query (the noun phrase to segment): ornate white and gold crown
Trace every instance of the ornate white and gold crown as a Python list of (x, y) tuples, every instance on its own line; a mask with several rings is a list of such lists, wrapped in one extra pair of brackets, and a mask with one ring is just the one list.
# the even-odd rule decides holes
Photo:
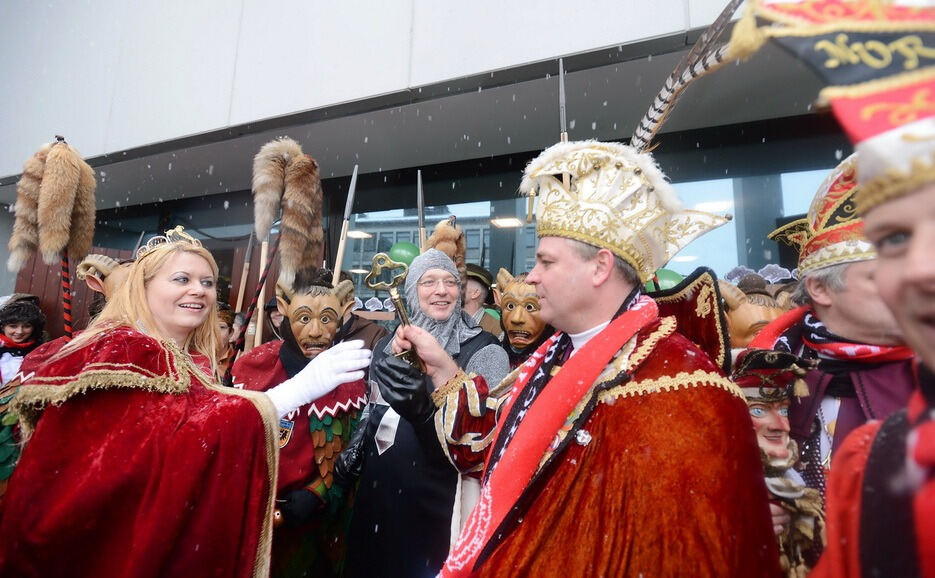
[(198, 247), (202, 247), (202, 243), (197, 239), (185, 232), (183, 226), (176, 226), (175, 228), (166, 231), (165, 235), (155, 236), (149, 239), (146, 244), (137, 249), (136, 260), (140, 260), (157, 248), (166, 244), (186, 244)]
[[(537, 235), (569, 238), (610, 250), (635, 268), (643, 282), (647, 281), (677, 252), (697, 237), (728, 222), (729, 218), (699, 211), (685, 209), (651, 155), (621, 144), (592, 141), (558, 143), (546, 150), (527, 165), (520, 189), (523, 194), (539, 194), (537, 212)], [(569, 187), (563, 184), (562, 173), (569, 174)]]

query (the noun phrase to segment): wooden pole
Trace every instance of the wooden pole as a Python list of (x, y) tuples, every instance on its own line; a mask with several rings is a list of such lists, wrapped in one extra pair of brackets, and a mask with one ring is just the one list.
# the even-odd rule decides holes
[(418, 224), (419, 244), (420, 252), (425, 252), (426, 236), (426, 232), (424, 220), (424, 194), (422, 180), (421, 170), (417, 170), (417, 204)]
[(243, 304), (243, 299), (249, 274), (252, 257), (253, 240), (254, 238), (253, 232), (251, 230), (247, 248), (245, 254), (240, 282), (236, 303), (234, 310), (235, 313), (240, 312)]
[[(259, 288), (258, 306), (256, 313), (256, 332), (253, 346), (258, 346), (262, 344), (263, 332), (263, 325), (265, 310), (265, 297), (266, 279), (260, 279), (261, 284)], [(261, 270), (266, 268), (268, 256), (268, 241), (264, 240), (261, 245), (260, 254), (260, 261), (259, 265)]]
[(63, 308), (63, 314), (64, 334), (66, 342), (71, 340), (73, 335), (71, 297), (72, 299), (69, 260), (67, 248), (63, 250), (61, 258), (61, 285)]

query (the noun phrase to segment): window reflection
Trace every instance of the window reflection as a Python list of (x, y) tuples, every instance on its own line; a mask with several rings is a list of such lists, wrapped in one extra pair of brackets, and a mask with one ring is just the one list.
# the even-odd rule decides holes
[[(686, 208), (722, 214), (731, 214), (734, 218), (727, 224), (699, 238), (687, 246), (668, 263), (666, 267), (685, 276), (700, 266), (710, 267), (720, 278), (739, 265), (756, 270), (769, 263), (780, 263), (778, 246), (765, 236), (782, 222), (806, 213), (812, 196), (831, 168), (830, 163), (827, 169), (792, 172), (779, 174), (673, 183)], [(459, 225), (466, 232), (467, 262), (479, 264), (495, 274), (501, 266), (516, 274), (529, 271), (535, 264), (536, 237), (534, 223), (526, 224), (526, 199), (513, 199), (458, 203), (426, 207), (426, 229), (429, 236), (437, 223), (452, 214), (457, 216)], [(345, 255), (344, 269), (369, 270), (372, 257), (376, 252), (389, 252), (395, 243), (418, 243), (418, 221), (415, 206), (395, 209), (354, 214), (351, 229), (369, 233), (371, 238), (352, 240)], [(358, 294), (364, 302), (375, 294), (363, 284), (363, 273), (355, 276)], [(492, 226), (491, 219), (515, 225)]]

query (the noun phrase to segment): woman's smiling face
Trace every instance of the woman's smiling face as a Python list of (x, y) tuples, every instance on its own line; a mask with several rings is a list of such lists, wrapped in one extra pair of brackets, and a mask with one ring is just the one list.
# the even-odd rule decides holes
[(171, 338), (181, 345), (192, 331), (203, 323), (216, 303), (216, 281), (211, 267), (207, 260), (195, 253), (180, 251), (168, 258), (147, 285), (145, 291), (147, 303), (158, 331), (165, 338)]

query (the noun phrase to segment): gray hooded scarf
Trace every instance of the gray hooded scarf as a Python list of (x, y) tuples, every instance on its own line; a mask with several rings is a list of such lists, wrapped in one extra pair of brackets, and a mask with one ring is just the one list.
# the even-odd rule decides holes
[[(460, 345), (483, 330), (474, 324), (473, 320), (462, 311), (460, 297), (456, 300), (455, 306), (450, 317), (444, 321), (438, 321), (425, 314), (419, 305), (418, 290), (418, 283), (426, 272), (432, 269), (439, 269), (451, 273), (456, 279), (460, 279), (460, 274), (451, 259), (438, 249), (430, 249), (414, 259), (409, 267), (404, 287), (404, 296), (411, 323), (429, 332), (445, 350), (448, 354), (454, 356), (460, 352)], [(391, 341), (386, 348), (386, 353), (391, 353)]]

